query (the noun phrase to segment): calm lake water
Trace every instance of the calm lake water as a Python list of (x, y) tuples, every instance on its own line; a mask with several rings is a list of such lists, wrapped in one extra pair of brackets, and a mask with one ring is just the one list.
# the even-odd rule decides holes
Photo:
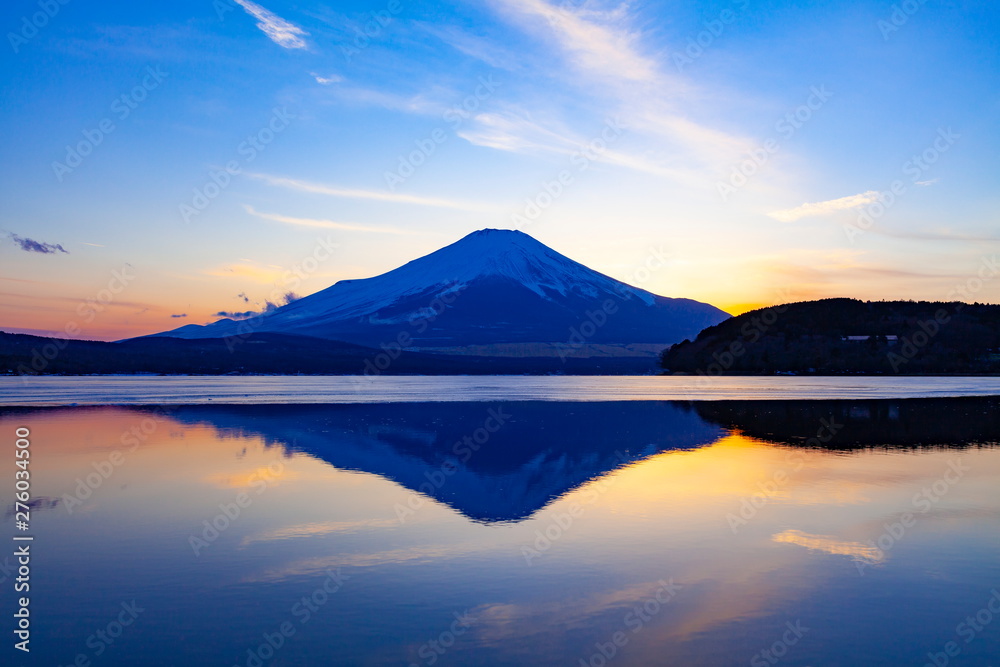
[[(162, 384), (178, 382), (189, 405), (0, 408), (0, 441), (9, 443), (0, 495), (7, 507), (5, 530), (13, 536), (13, 453), (16, 428), (30, 428), (32, 483), (31, 657), (11, 650), (12, 547), (0, 557), (6, 624), (5, 664), (42, 665), (287, 665), (997, 665), (1000, 653), (1000, 397), (809, 400), (643, 400), (646, 378), (599, 384), (566, 384), (576, 401), (538, 400), (536, 393), (556, 390), (525, 377), (517, 400), (468, 392), (497, 390), (497, 378), (447, 379), (434, 394), (423, 377), (424, 401), (415, 400), (407, 379), (383, 379), (388, 401), (221, 404), (206, 401), (243, 386), (248, 396), (272, 395), (280, 378), (225, 379), (157, 378), (122, 402), (181, 399)], [(933, 379), (891, 387), (853, 378), (843, 382), (878, 395), (948, 392), (988, 393), (976, 379)], [(67, 377), (22, 390), (22, 402), (80, 401)], [(328, 385), (301, 387), (290, 399), (347, 389)], [(125, 378), (83, 378), (84, 387), (108, 390)], [(818, 379), (788, 378), (818, 391), (847, 391)], [(15, 402), (16, 393), (5, 383), (0, 405)], [(748, 391), (733, 380), (726, 392)]]
[(782, 398), (787, 399), (902, 398), (1000, 395), (1000, 377), (788, 377), (626, 376), (249, 376), (242, 377), (196, 376), (106, 376), (66, 377), (0, 376), (0, 405), (15, 406), (133, 404), (262, 403), (356, 403), (438, 401), (526, 401), (708, 400)]

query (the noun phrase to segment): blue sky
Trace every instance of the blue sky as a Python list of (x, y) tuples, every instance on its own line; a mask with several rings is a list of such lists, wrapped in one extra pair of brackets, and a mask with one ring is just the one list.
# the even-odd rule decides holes
[[(216, 313), (259, 309), (291, 292), (304, 296), (342, 279), (374, 276), (484, 227), (519, 228), (574, 259), (655, 293), (701, 299), (733, 312), (769, 303), (825, 297), (1000, 300), (1000, 282), (991, 262), (997, 249), (1000, 92), (1000, 10), (991, 2), (673, 2), (547, 2), (536, 0), (344, 2), (333, 4), (235, 0), (146, 4), (9, 2), (3, 13), (4, 150), (0, 162), (0, 320), (3, 330), (58, 334), (74, 322), (85, 338), (117, 338), (214, 320)], [(671, 257), (664, 266), (646, 272), (653, 255)]]

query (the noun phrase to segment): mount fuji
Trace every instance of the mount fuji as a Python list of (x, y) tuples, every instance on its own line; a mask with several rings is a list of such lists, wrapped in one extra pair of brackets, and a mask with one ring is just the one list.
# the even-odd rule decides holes
[(694, 337), (703, 329), (728, 319), (729, 315), (716, 307), (693, 300), (659, 296), (611, 278), (566, 257), (521, 231), (486, 229), (468, 235), (454, 243), (379, 276), (365, 279), (343, 280), (326, 289), (245, 321), (223, 319), (208, 325), (190, 325), (153, 335), (187, 339), (222, 338), (260, 332), (299, 335), (376, 347), (399, 340), (410, 350), (491, 356), (551, 356), (558, 354), (613, 356), (650, 355), (668, 345)]

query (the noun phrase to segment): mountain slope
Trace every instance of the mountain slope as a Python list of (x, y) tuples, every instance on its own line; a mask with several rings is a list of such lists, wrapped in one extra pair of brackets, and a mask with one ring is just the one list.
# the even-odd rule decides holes
[(516, 343), (574, 343), (574, 330), (580, 342), (620, 344), (677, 342), (729, 317), (715, 307), (692, 300), (661, 297), (610, 278), (564, 256), (520, 231), (481, 230), (437, 251), (384, 274), (366, 279), (341, 281), (324, 290), (245, 322), (226, 319), (204, 326), (190, 325), (156, 335), (183, 338), (219, 338), (251, 331), (279, 332), (372, 345), (395, 341), (404, 333), (408, 344), (422, 349), (479, 344)]

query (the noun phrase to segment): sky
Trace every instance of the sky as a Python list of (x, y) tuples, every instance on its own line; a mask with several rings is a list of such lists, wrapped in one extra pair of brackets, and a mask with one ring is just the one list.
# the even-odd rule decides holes
[(110, 341), (263, 309), (321, 290), (339, 280), (373, 277), (483, 228), (520, 229), (577, 262), (654, 293), (709, 302), (733, 314), (769, 304), (829, 297), (1000, 302), (1000, 186), (1000, 8), (994, 2), (937, 1), (876, 2), (483, 0), (302, 2), (231, 0), (148, 3), (15, 0), (2, 11), (0, 203), (0, 330)]

